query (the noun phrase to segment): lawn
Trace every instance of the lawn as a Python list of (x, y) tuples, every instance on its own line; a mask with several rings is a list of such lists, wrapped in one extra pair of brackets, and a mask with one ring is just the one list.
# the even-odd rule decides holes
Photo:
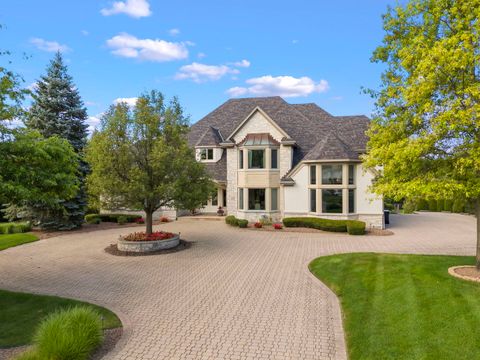
[(37, 236), (29, 233), (18, 233), (14, 234), (1, 234), (0, 237), (0, 251), (5, 249), (23, 244), (36, 241), (39, 239)]
[(115, 328), (121, 326), (121, 322), (115, 314), (107, 309), (90, 304), (74, 300), (59, 297), (38, 295), (23, 293), (18, 293), (0, 290), (0, 348), (17, 346), (30, 343), (36, 327), (45, 316), (56, 310), (71, 307), (78, 305), (87, 305), (92, 307), (102, 314), (104, 318), (103, 328)]
[(310, 271), (331, 288), (340, 298), (344, 320), (349, 358), (353, 360), (362, 359), (480, 359), (480, 284), (464, 281), (451, 277), (447, 272), (448, 267), (456, 265), (474, 264), (474, 257), (442, 256), (398, 255), (361, 253), (337, 255), (315, 259), (310, 265)]

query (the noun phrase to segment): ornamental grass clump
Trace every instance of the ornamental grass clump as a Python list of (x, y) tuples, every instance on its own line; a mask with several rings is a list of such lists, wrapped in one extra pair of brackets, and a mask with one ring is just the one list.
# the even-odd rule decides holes
[(91, 308), (82, 306), (72, 308), (55, 312), (50, 315), (41, 323), (36, 332), (34, 339), (35, 347), (16, 358), (18, 360), (51, 359), (58, 360), (87, 360), (91, 354), (101, 343), (103, 339), (102, 323), (100, 314)]

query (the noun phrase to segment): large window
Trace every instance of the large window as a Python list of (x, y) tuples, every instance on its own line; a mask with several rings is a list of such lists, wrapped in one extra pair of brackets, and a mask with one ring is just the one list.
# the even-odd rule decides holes
[(310, 168), (310, 183), (311, 185), (315, 185), (316, 183), (316, 167), (315, 165), (311, 165)]
[(316, 212), (316, 189), (310, 189), (310, 212)]
[(351, 165), (353, 164), (349, 165), (348, 166), (348, 177), (349, 175), (348, 181), (349, 179), (348, 183), (349, 185), (353, 185), (355, 182), (355, 165)]
[(343, 203), (342, 189), (322, 189), (322, 213), (342, 213)]
[(333, 164), (331, 165), (322, 165), (322, 184), (342, 184), (342, 180), (343, 168), (342, 164)]
[(248, 150), (248, 168), (251, 169), (261, 169), (265, 168), (265, 150), (261, 149), (255, 149), (251, 150)]
[(213, 149), (209, 148), (211, 149), (201, 149), (200, 152), (200, 156), (201, 160), (213, 160)]
[(239, 153), (239, 169), (243, 169), (244, 165), (243, 167), (243, 154), (244, 154), (243, 150), (240, 150)]
[(243, 208), (244, 210), (244, 190), (243, 188), (239, 188), (238, 190), (239, 194), (238, 199), (238, 209), (242, 210)]
[(278, 169), (278, 150), (276, 149), (271, 149), (271, 168), (274, 169)]
[(271, 210), (273, 211), (277, 211), (278, 209), (278, 189), (276, 188), (271, 188)]
[(248, 192), (248, 209), (251, 210), (265, 210), (265, 189), (249, 189)]
[(218, 191), (216, 190), (213, 192), (212, 193), (211, 202), (212, 206), (218, 206)]
[(355, 190), (353, 189), (349, 189), (348, 192), (348, 201), (349, 213), (355, 213)]

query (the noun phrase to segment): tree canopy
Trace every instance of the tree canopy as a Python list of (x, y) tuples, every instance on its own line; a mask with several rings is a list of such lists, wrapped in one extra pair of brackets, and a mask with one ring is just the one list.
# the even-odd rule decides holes
[[(419, 197), (430, 199), (449, 198), (464, 198), (476, 204), (478, 219), (480, 211), (480, 0), (461, 1), (455, 0), (411, 0), (404, 6), (390, 7), (384, 18), (385, 35), (382, 44), (374, 52), (372, 60), (385, 64), (380, 90), (371, 92), (376, 100), (377, 110), (369, 133), (370, 139), (365, 164), (379, 171), (372, 190), (398, 200), (403, 198), (412, 199)], [(480, 266), (480, 247), (476, 256)]]
[(92, 171), (88, 178), (88, 191), (101, 200), (102, 207), (109, 208), (126, 207), (132, 209), (142, 209), (146, 212), (147, 234), (152, 232), (152, 213), (161, 207), (184, 208), (189, 209), (193, 206), (200, 206), (211, 194), (212, 183), (209, 179), (203, 164), (196, 162), (192, 149), (187, 144), (188, 119), (184, 116), (182, 107), (176, 98), (166, 105), (163, 95), (155, 90), (139, 97), (134, 108), (130, 109), (126, 103), (112, 105), (102, 118), (101, 129), (94, 133), (87, 149), (87, 159), (91, 166)]

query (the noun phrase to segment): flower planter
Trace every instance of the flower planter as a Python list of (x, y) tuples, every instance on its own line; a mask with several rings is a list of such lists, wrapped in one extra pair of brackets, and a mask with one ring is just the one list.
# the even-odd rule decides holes
[(118, 250), (128, 252), (150, 252), (169, 249), (178, 246), (180, 242), (180, 238), (178, 234), (173, 237), (168, 239), (161, 240), (145, 241), (127, 241), (120, 237), (118, 241), (117, 246)]

